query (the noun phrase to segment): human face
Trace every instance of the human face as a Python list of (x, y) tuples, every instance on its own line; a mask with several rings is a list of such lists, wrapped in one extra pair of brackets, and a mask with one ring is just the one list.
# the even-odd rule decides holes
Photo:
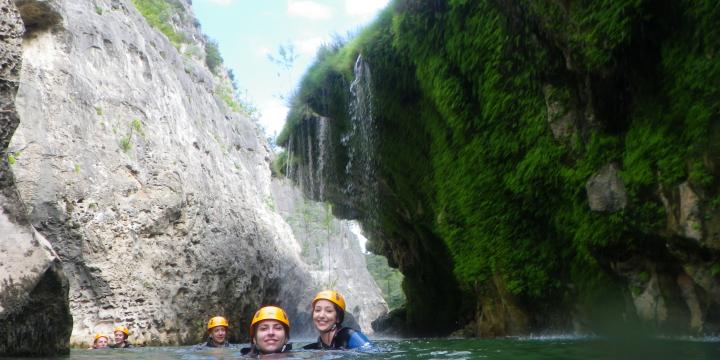
[(284, 323), (274, 320), (262, 320), (256, 327), (254, 341), (256, 346), (261, 353), (267, 354), (281, 351), (283, 346), (287, 343), (288, 334), (286, 334)]
[(97, 349), (103, 349), (108, 347), (108, 340), (105, 336), (98, 338), (94, 343), (94, 348)]
[(114, 336), (115, 344), (119, 344), (124, 342), (125, 340), (125, 334), (121, 331), (116, 331), (115, 333), (114, 331)]
[(227, 328), (224, 326), (217, 326), (211, 329), (211, 333), (210, 335), (212, 340), (216, 345), (220, 345), (224, 344), (225, 341)]
[(312, 316), (313, 322), (319, 332), (323, 333), (327, 332), (333, 329), (337, 321), (337, 312), (334, 304), (327, 300), (319, 300), (315, 302)]

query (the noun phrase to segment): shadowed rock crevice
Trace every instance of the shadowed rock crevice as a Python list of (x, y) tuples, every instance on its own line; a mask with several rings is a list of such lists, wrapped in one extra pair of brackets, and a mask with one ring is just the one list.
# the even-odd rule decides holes
[(25, 26), (25, 36), (28, 37), (37, 32), (49, 30), (63, 20), (57, 8), (57, 4), (50, 0), (18, 0), (16, 4)]
[[(56, 260), (45, 272), (29, 294), (23, 296), (25, 287), (23, 283), (13, 284), (9, 287), (5, 284), (0, 299), (0, 305), (7, 311), (0, 320), (0, 354), (9, 354), (21, 356), (47, 356), (69, 353), (69, 340), (72, 327), (72, 318), (69, 313), (68, 302), (68, 293), (69, 287), (60, 262)], [(20, 304), (17, 299), (22, 299)]]

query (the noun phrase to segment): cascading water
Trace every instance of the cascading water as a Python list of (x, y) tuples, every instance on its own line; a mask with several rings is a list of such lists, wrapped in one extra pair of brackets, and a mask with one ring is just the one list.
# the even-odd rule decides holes
[(329, 158), (330, 154), (328, 150), (329, 146), (330, 132), (329, 119), (321, 116), (317, 118), (316, 137), (318, 146), (317, 167), (315, 175), (318, 192), (317, 196), (321, 202), (325, 200), (326, 177), (328, 177), (327, 164), (331, 163)]
[(286, 169), (285, 173), (287, 178), (292, 179), (290, 180), (294, 179), (293, 176), (292, 172), (295, 168), (291, 165), (293, 161), (293, 137), (289, 137), (288, 144), (286, 152), (287, 153), (286, 164)]
[(315, 162), (316, 160), (314, 155), (313, 157), (313, 144), (314, 144), (312, 136), (314, 135), (310, 130), (303, 127), (305, 133), (305, 137), (306, 141), (305, 143), (307, 160), (307, 167), (305, 172), (305, 176), (307, 179), (306, 183), (308, 187), (307, 192), (311, 198), (316, 198), (315, 189)]
[(346, 190), (349, 196), (354, 196), (361, 201), (365, 212), (365, 220), (372, 228), (377, 218), (378, 198), (378, 189), (376, 177), (377, 145), (377, 125), (374, 119), (372, 103), (373, 103), (372, 83), (370, 67), (359, 54), (354, 67), (355, 78), (350, 86), (351, 99), (349, 111), (351, 126), (350, 132), (342, 138), (343, 145), (348, 147), (348, 161), (346, 165), (346, 174), (358, 184), (360, 188), (355, 188), (351, 184)]

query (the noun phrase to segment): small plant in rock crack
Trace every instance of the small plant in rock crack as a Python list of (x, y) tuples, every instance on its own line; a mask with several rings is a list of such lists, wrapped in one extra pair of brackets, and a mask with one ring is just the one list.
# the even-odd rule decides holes
[(139, 133), (144, 139), (145, 135), (142, 128), (142, 124), (140, 120), (136, 118), (132, 120), (129, 124), (129, 130), (127, 136), (121, 138), (119, 144), (120, 148), (127, 153), (131, 149), (132, 145), (132, 139), (134, 133)]

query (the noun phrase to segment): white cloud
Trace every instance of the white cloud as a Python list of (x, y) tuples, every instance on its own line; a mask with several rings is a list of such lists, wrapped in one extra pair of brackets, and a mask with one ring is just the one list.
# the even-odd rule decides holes
[(327, 42), (327, 40), (323, 38), (319, 37), (314, 37), (310, 38), (294, 41), (294, 45), (298, 52), (298, 53), (312, 56), (316, 54), (318, 49), (322, 44)]
[(352, 15), (358, 15), (362, 16), (366, 15), (370, 15), (387, 6), (389, 0), (345, 0), (345, 10), (347, 14)]
[(235, 0), (207, 0), (211, 3), (213, 3), (222, 6), (227, 6), (231, 5), (234, 1)]
[(283, 127), (285, 122), (285, 119), (289, 110), (285, 104), (279, 100), (273, 100), (263, 103), (260, 108), (261, 113), (260, 122), (265, 129), (268, 136), (272, 135), (275, 133), (279, 134)]
[(289, 0), (288, 3), (288, 9), (287, 7), (288, 14), (292, 16), (303, 17), (311, 19), (327, 19), (331, 17), (332, 13), (331, 9), (327, 6), (318, 3), (313, 1), (307, 1), (305, 0), (301, 1)]

